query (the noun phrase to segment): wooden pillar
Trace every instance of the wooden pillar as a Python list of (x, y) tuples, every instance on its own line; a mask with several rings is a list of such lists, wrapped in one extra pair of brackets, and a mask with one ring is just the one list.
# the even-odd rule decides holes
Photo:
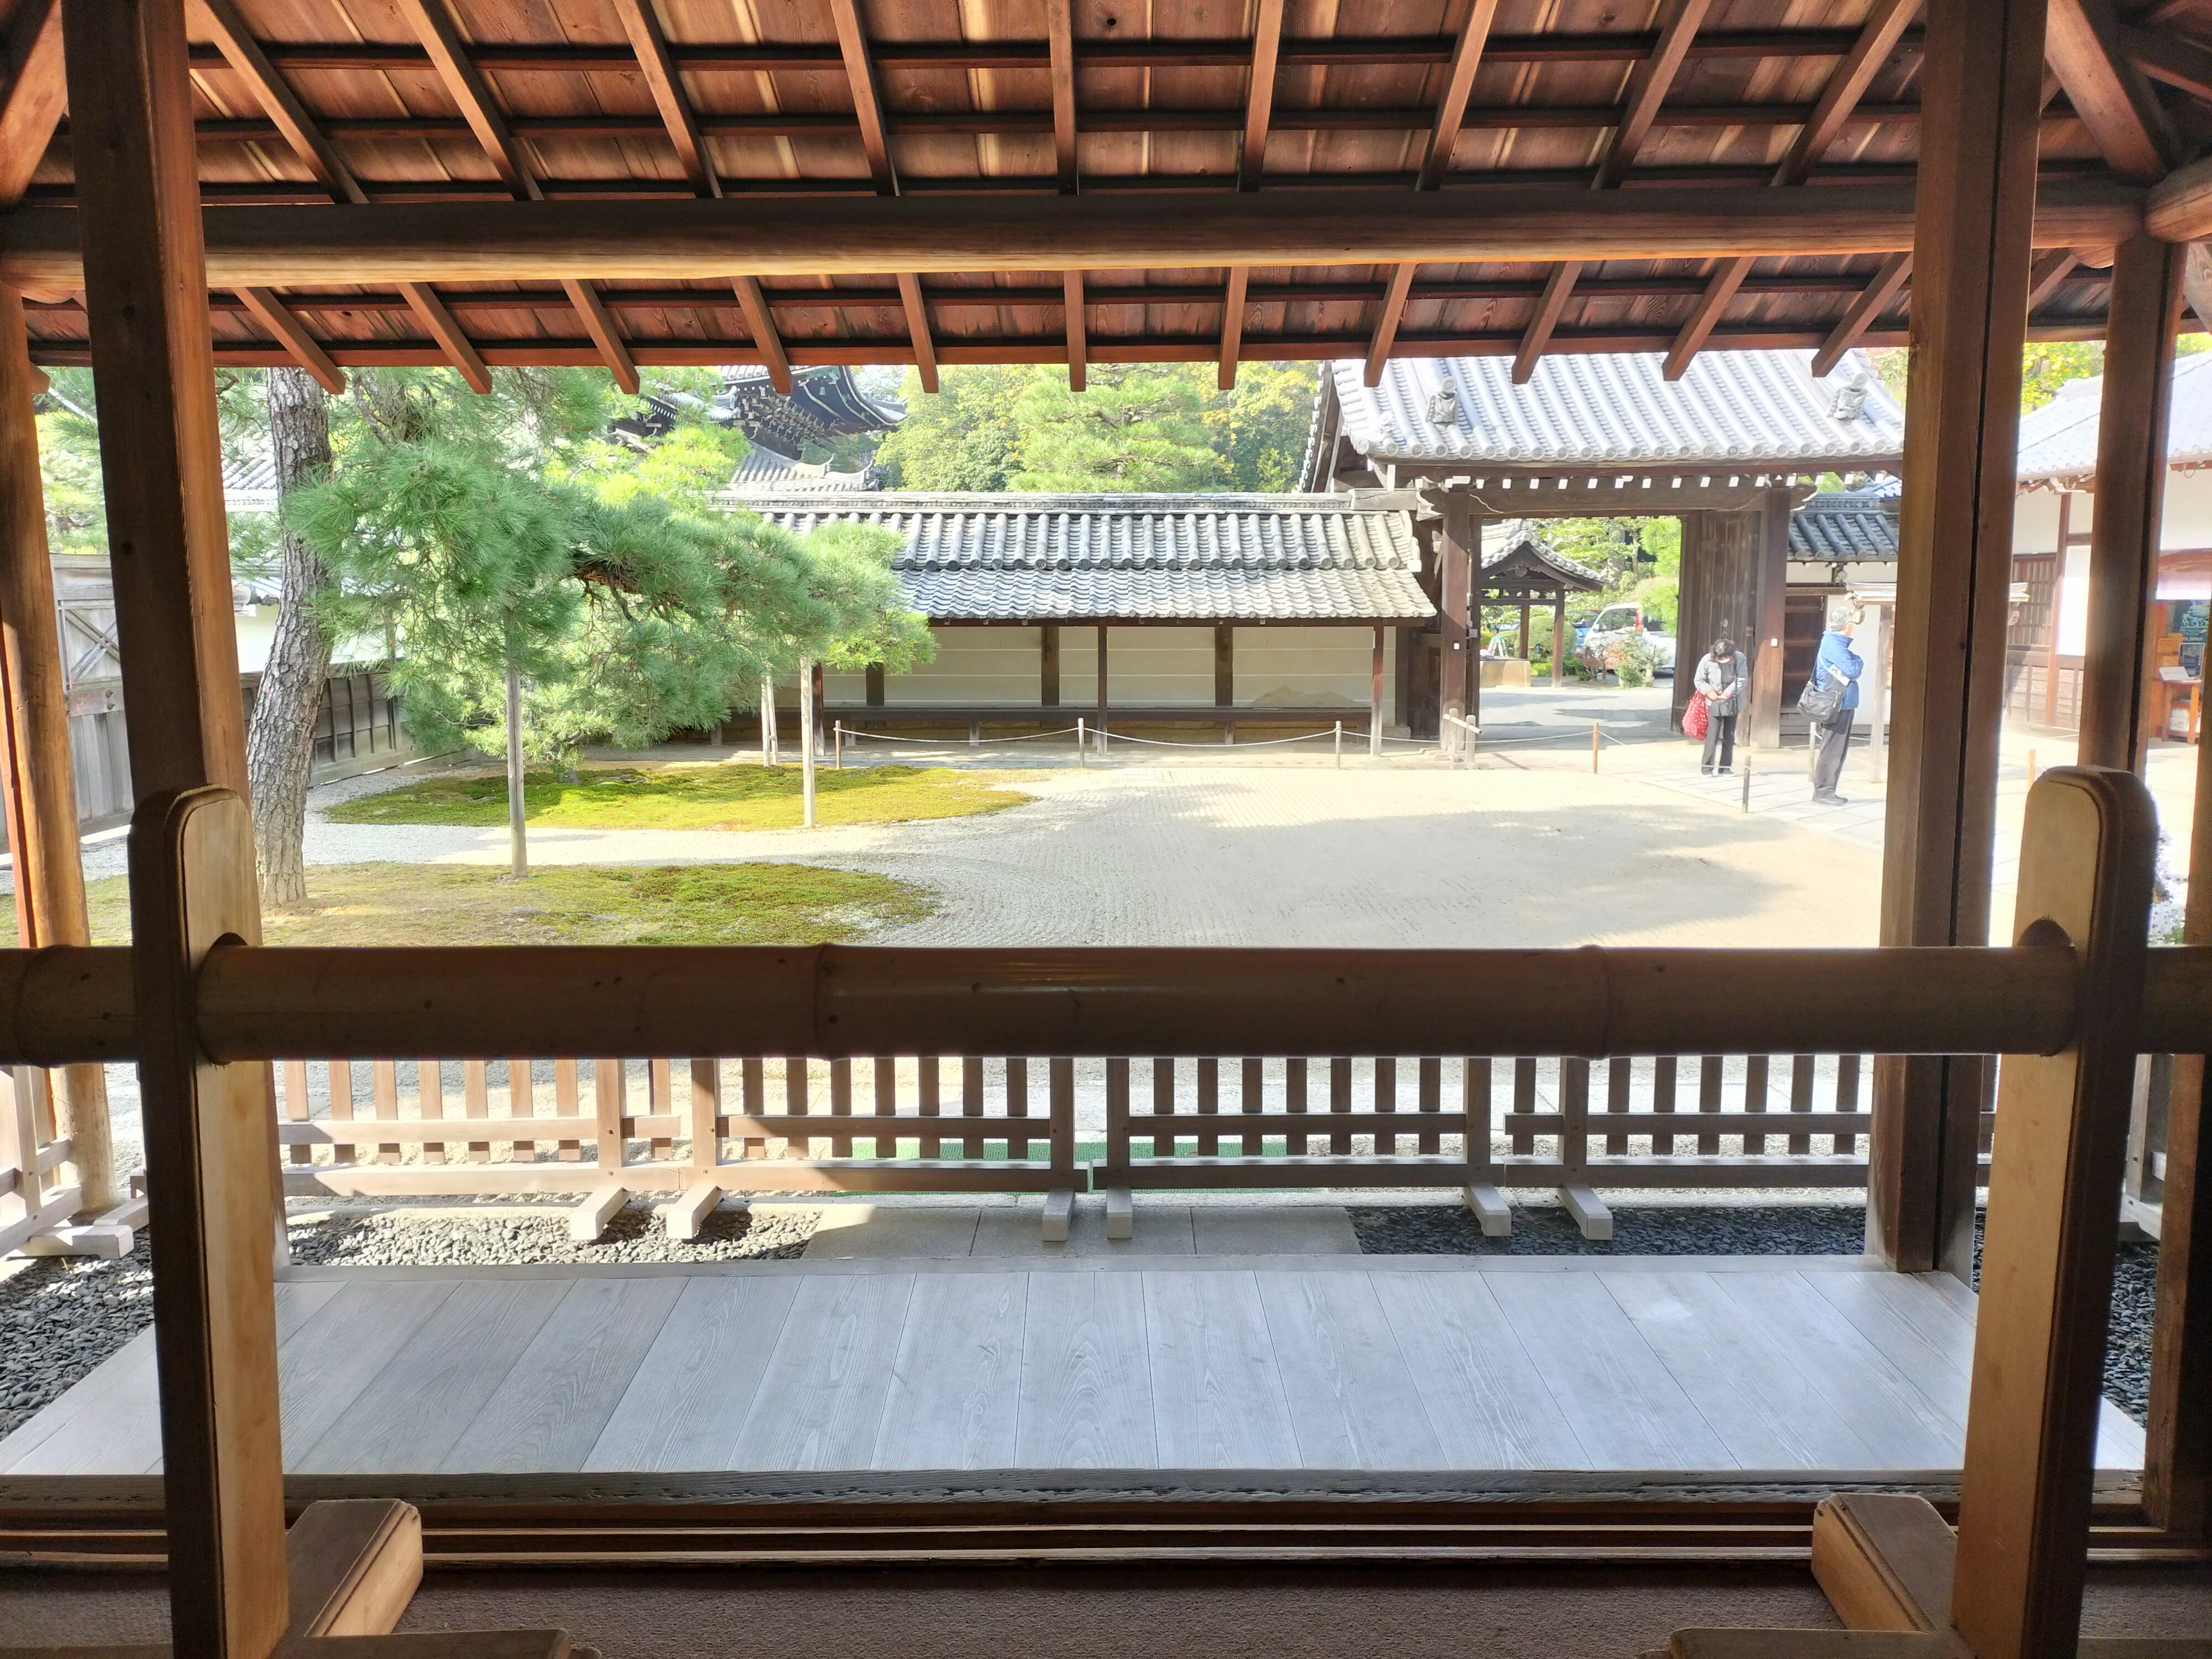
[(2073, 490), (2060, 490), (2057, 527), (2047, 623), (2045, 690), (2042, 725), (2056, 726), (2061, 617), (2064, 602), (2066, 563), (2071, 539), (2072, 503), (2076, 495)]
[(1097, 629), (1096, 702), (1096, 728), (1103, 749), (1108, 732), (1109, 695), (1109, 629), (1103, 621)]
[(1524, 661), (1528, 660), (1531, 646), (1531, 605), (1524, 600), (1519, 607), (1519, 622), (1517, 654)]
[(823, 665), (818, 660), (811, 663), (806, 690), (811, 716), (811, 738), (807, 745), (810, 753), (818, 757), (827, 730), (825, 673)]
[(1046, 708), (1058, 708), (1060, 699), (1060, 629), (1059, 624), (1047, 623), (1041, 628), (1040, 675), (1040, 705)]
[[(36, 384), (20, 295), (0, 287), (0, 803), (4, 803), (19, 940), (24, 947), (89, 944), (64, 682), (32, 398)], [(104, 1212), (118, 1200), (108, 1105), (102, 1067), (83, 1064), (66, 1068), (56, 1099), (57, 1133), (71, 1141), (73, 1164), (85, 1212)]]
[(2141, 769), (2148, 750), (2156, 638), (2150, 622), (2157, 580), (2175, 336), (2182, 298), (2183, 247), (2138, 235), (2120, 243), (2112, 270), (2099, 433), (2078, 750), (2079, 763)]
[(2016, 944), (2057, 938), (2071, 943), (2079, 963), (2078, 1009), (2070, 1046), (2057, 1054), (2006, 1056), (1990, 1178), (1961, 1488), (1951, 1622), (1979, 1659), (2074, 1659), (2079, 1637), (2102, 1371), (2136, 1056), (2132, 1030), (2142, 989), (2156, 830), (2154, 810), (2141, 781), (2123, 770), (2063, 768), (2047, 774), (2031, 791), (2023, 838)]
[(266, 1066), (203, 1064), (194, 1021), (197, 970), (217, 938), (259, 935), (242, 729), (184, 9), (177, 0), (64, 0), (68, 92), (117, 613), (137, 811), (131, 845), (134, 977), (149, 1175), (173, 1638), (176, 1651), (213, 1659), (266, 1659), (288, 1624), (273, 1284), (275, 1131)]
[[(2044, 64), (2044, 0), (1928, 0), (1921, 100), (1923, 160), (1917, 189), (1911, 353), (1903, 462), (1893, 719), (1881, 939), (1885, 945), (1984, 945), (1988, 939), (2019, 404)], [(1877, 1070), (1869, 1186), (1869, 1247), (1899, 1270), (1972, 1273), (1975, 1170), (1989, 1068), (1979, 1059), (1886, 1059)]]
[(1386, 651), (1385, 630), (1382, 626), (1374, 628), (1370, 676), (1369, 750), (1371, 757), (1379, 758), (1382, 752)]
[(1670, 727), (1677, 732), (1694, 689), (1692, 668), (1715, 640), (1709, 572), (1714, 513), (1697, 511), (1680, 514), (1681, 542), (1677, 610), (1678, 668), (1670, 685)]
[(1568, 651), (1564, 590), (1555, 596), (1553, 618), (1551, 660), (1551, 683), (1555, 689), (1564, 684), (1564, 663)]
[(1765, 492), (1755, 531), (1753, 568), (1753, 585), (1745, 649), (1751, 666), (1747, 719), (1739, 725), (1743, 741), (1754, 750), (1779, 747), (1784, 663), (1784, 635), (1786, 605), (1789, 533), (1794, 493), (1788, 485), (1777, 485)]
[(1473, 721), (1471, 689), (1479, 673), (1475, 645), (1470, 641), (1470, 604), (1473, 586), (1480, 565), (1480, 522), (1474, 514), (1474, 503), (1463, 488), (1447, 490), (1438, 547), (1440, 647), (1440, 711), (1447, 718), (1439, 721), (1439, 745), (1443, 754), (1455, 757), (1466, 753), (1468, 734), (1451, 720)]
[[(2153, 1526), (2201, 1537), (2212, 1532), (2212, 1172), (2206, 1170), (2205, 1102), (2208, 1072), (2204, 1055), (2175, 1055), (2169, 1097), (2142, 1492), (2144, 1507)], [(2182, 930), (2185, 945), (2212, 945), (2212, 737), (2199, 738), (2191, 853), (2189, 897)]]
[(869, 708), (882, 707), (885, 702), (885, 670), (882, 663), (872, 663), (866, 665), (865, 672), (865, 702)]
[(1232, 625), (1222, 623), (1214, 628), (1214, 703), (1217, 708), (1231, 708), (1235, 702), (1235, 667), (1234, 663), (1235, 630)]

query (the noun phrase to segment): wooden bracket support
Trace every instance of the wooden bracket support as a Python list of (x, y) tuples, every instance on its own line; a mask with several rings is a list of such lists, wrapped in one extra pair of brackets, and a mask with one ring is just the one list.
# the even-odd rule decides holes
[(1108, 1188), (1105, 1194), (1106, 1203), (1105, 1237), (1110, 1240), (1127, 1240), (1133, 1237), (1133, 1214), (1132, 1197), (1129, 1188)]
[(599, 1238), (614, 1216), (621, 1211), (629, 1198), (628, 1189), (619, 1185), (608, 1185), (593, 1189), (569, 1215), (568, 1230), (571, 1239), (579, 1243), (592, 1243)]
[(1508, 1237), (1512, 1230), (1512, 1214), (1510, 1204), (1498, 1188), (1485, 1183), (1473, 1183), (1463, 1188), (1463, 1195), (1468, 1208), (1476, 1216), (1485, 1237)]
[(690, 1188), (660, 1208), (667, 1237), (676, 1240), (695, 1240), (699, 1237), (708, 1217), (714, 1212), (721, 1197), (721, 1188), (709, 1183), (701, 1183)]
[(1592, 1188), (1583, 1184), (1567, 1184), (1559, 1188), (1559, 1197), (1584, 1239), (1595, 1242), (1610, 1240), (1613, 1235), (1613, 1223), (1610, 1210)]
[(1042, 1239), (1048, 1243), (1064, 1243), (1069, 1236), (1075, 1194), (1072, 1188), (1060, 1188), (1047, 1193), (1044, 1202), (1042, 1227)]

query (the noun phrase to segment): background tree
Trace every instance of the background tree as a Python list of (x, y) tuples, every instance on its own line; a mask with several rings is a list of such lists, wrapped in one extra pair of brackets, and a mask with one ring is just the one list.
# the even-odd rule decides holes
[(993, 365), (944, 368), (940, 373), (940, 389), (936, 394), (923, 394), (918, 374), (910, 371), (902, 386), (907, 417), (876, 449), (874, 459), (887, 470), (895, 488), (942, 492), (981, 492), (1006, 489), (1018, 465), (1019, 432), (1014, 409), (1033, 372), (1025, 367)]
[(1207, 428), (1207, 394), (1186, 365), (1131, 365), (1094, 366), (1085, 390), (1076, 392), (1059, 375), (1034, 376), (1016, 404), (1015, 416), (1020, 436), (1021, 470), (1012, 481), (1015, 489), (1039, 491), (1181, 491), (1222, 488), (1228, 471)]

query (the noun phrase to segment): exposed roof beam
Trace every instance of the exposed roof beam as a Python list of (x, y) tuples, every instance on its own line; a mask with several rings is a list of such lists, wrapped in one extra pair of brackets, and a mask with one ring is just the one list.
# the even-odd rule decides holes
[(1860, 339), (1904, 287), (1910, 275), (1912, 257), (1909, 251), (1889, 255), (1832, 331), (1812, 361), (1812, 372), (1816, 377), (1826, 376), (1834, 368), (1844, 353)]
[(1411, 261), (1396, 265), (1380, 307), (1370, 338), (1364, 367), (1364, 384), (1370, 387), (1379, 385), (1384, 368), (1391, 354), (1410, 291), (1417, 265)]
[(768, 368), (772, 386), (778, 392), (787, 396), (793, 389), (791, 367), (781, 339), (757, 278), (749, 275), (732, 278), (732, 287), (745, 317), (747, 326), (764, 366)]
[(2148, 183), (2160, 178), (2179, 154), (2175, 137), (2153, 90), (2121, 47), (2120, 23), (2112, 0), (2049, 0), (2046, 40), (2046, 55), (2075, 110), (2114, 171), (2134, 182)]
[(334, 196), (352, 204), (365, 204), (368, 198), (350, 171), (252, 35), (232, 0), (199, 0), (202, 12), (229, 68), (245, 81), (283, 137), (319, 183)]
[(5, 40), (0, 41), (0, 212), (12, 208), (22, 197), (49, 145), (66, 102), (59, 0), (25, 0)]
[(398, 10), (418, 34), (447, 92), (477, 137), (504, 185), (515, 196), (532, 200), (542, 200), (542, 193), (518, 142), (456, 29), (446, 0), (394, 0)]
[(237, 291), (245, 306), (279, 342), (296, 363), (307, 371), (331, 395), (343, 394), (347, 386), (346, 377), (276, 295), (268, 289), (247, 288)]
[(1066, 349), (1071, 391), (1080, 392), (1085, 388), (1087, 378), (1088, 346), (1085, 276), (1081, 270), (1071, 270), (1063, 273)]
[(1622, 113), (1597, 168), (1595, 182), (1598, 188), (1617, 188), (1625, 179), (1652, 125), (1711, 5), (1711, 0), (1678, 0), (1651, 54), (1639, 62), (1632, 71)]
[(1474, 0), (1455, 44), (1444, 90), (1435, 112), (1429, 143), (1418, 179), (1419, 189), (1438, 189), (1453, 160), (1474, 76), (1481, 62), (1497, 8), (1497, 0)]
[(1245, 191), (1258, 189), (1262, 176), (1273, 100), (1285, 0), (1260, 0), (1253, 40), (1244, 129), (1240, 151), (1239, 186)]
[(483, 360), (433, 289), (427, 283), (401, 283), (400, 291), (418, 319), (441, 349), (449, 363), (460, 373), (465, 381), (480, 395), (490, 392), (491, 379)]
[[(1710, 8), (1711, 0), (1679, 0), (1662, 30), (1651, 54), (1639, 62), (1632, 72), (1621, 118), (1613, 128), (1593, 179), (1594, 189), (1614, 189), (1621, 185), (1642, 146)], [(1525, 331), (1511, 375), (1516, 385), (1528, 383), (1581, 275), (1582, 262), (1567, 260), (1554, 269)]]
[(719, 198), (723, 192), (652, 0), (614, 0), (615, 9), (621, 18), (637, 58), (638, 68), (653, 97), (684, 173), (706, 197)]
[[(1426, 192), (1345, 189), (1213, 193), (1191, 199), (1137, 192), (1083, 195), (808, 196), (521, 202), (468, 199), (374, 204), (334, 215), (322, 206), (225, 206), (203, 214), (209, 282), (218, 288), (420, 282), (543, 282), (554, 272), (598, 281), (727, 280), (733, 248), (760, 277), (1043, 271), (1488, 262), (1546, 264), (1561, 259), (1692, 259), (1746, 255), (1889, 253), (1913, 244), (1913, 190), (1887, 184), (1779, 191), (1757, 186), (1587, 192), (1516, 185)], [(2035, 235), (2041, 246), (2108, 246), (2143, 228), (2145, 193), (2099, 180), (2051, 180), (2039, 189)], [(0, 218), (0, 279), (37, 292), (82, 286), (79, 217), (71, 208), (25, 207)], [(2196, 224), (2203, 176), (2185, 168), (2152, 197), (2166, 227)]]
[[(1849, 117), (1917, 11), (1921, 0), (1876, 0), (1856, 40), (1832, 72), (1814, 111), (1777, 170), (1773, 182), (1779, 188), (1802, 186)], [(1679, 379), (1711, 333), (1750, 272), (1754, 256), (1736, 256), (1727, 260), (1715, 273), (1668, 353), (1663, 372), (1668, 380)]]
[(1240, 265), (1229, 267), (1225, 288), (1217, 385), (1221, 391), (1231, 390), (1235, 385), (1241, 353), (1242, 338), (1249, 284), (1249, 269)]
[(635, 395), (640, 391), (639, 374), (614, 319), (598, 294), (588, 283), (568, 278), (562, 285), (568, 298), (617, 385), (626, 392)]
[(896, 173), (889, 148), (880, 92), (856, 0), (830, 0), (864, 150), (879, 194), (896, 195), (898, 189)]
[(2080, 262), (2073, 249), (2051, 250), (2038, 258), (2032, 268), (2027, 308), (2031, 314), (2070, 274)]
[(2123, 47), (2137, 69), (2153, 79), (2172, 86), (2201, 100), (2212, 102), (2212, 49), (2180, 35), (2123, 25), (2118, 33)]
[(1076, 193), (1079, 182), (1071, 0), (1045, 0), (1048, 29), (1048, 64), (1052, 92), (1053, 117), (1059, 187), (1063, 193)]
[(933, 332), (926, 303), (917, 276), (902, 272), (896, 280), (905, 314), (921, 387), (926, 393), (935, 393), (939, 389), (939, 379)]

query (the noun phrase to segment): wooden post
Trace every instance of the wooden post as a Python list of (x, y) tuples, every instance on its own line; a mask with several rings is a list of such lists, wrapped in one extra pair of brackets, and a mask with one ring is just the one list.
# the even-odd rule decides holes
[(885, 671), (882, 663), (870, 663), (865, 668), (865, 700), (868, 707), (882, 707), (885, 702)]
[(2099, 428), (2078, 751), (2080, 764), (2142, 769), (2151, 734), (2148, 705), (2155, 672), (2155, 634), (2150, 625), (2160, 537), (2175, 334), (2181, 304), (2184, 248), (2138, 235), (2119, 243), (2112, 271)]
[[(4, 803), (19, 941), (25, 948), (89, 944), (64, 677), (32, 397), (36, 385), (20, 295), (0, 287), (0, 803)], [(67, 1067), (57, 1100), (57, 1133), (70, 1139), (82, 1210), (98, 1213), (118, 1200), (105, 1074), (98, 1065)]]
[(827, 731), (825, 671), (823, 662), (817, 660), (811, 663), (805, 682), (809, 705), (811, 714), (809, 748), (818, 759), (823, 734)]
[(1439, 724), (1439, 746), (1448, 758), (1463, 755), (1468, 747), (1466, 730), (1452, 721), (1470, 720), (1471, 686), (1479, 673), (1475, 647), (1470, 643), (1470, 599), (1480, 562), (1480, 526), (1471, 499), (1463, 489), (1447, 492), (1438, 544), (1438, 604), (1441, 640), (1439, 707), (1445, 718)]
[(1871, 604), (1866, 607), (1871, 637), (1868, 643), (1862, 680), (1863, 688), (1863, 702), (1867, 706), (1870, 725), (1869, 764), (1870, 776), (1877, 780), (1884, 775), (1887, 749), (1886, 730), (1888, 714), (1889, 653), (1893, 633), (1890, 606)]
[(2056, 726), (2060, 627), (2065, 590), (2064, 579), (2069, 547), (2072, 544), (2071, 527), (2072, 503), (2076, 492), (2061, 489), (2058, 497), (2058, 514), (2052, 574), (2045, 657), (2045, 689), (2042, 725)]
[(1040, 690), (1040, 705), (1048, 708), (1059, 707), (1060, 699), (1060, 630), (1058, 624), (1046, 623), (1041, 629)]
[(1979, 1659), (2072, 1659), (2078, 1640), (2104, 1352), (2136, 1057), (2132, 1026), (2142, 982), (2155, 835), (2155, 811), (2140, 781), (2115, 769), (2054, 769), (2032, 790), (2024, 833), (2016, 943), (2070, 940), (2081, 967), (2073, 1042), (2055, 1056), (2008, 1054), (2004, 1062), (1990, 1188), (1960, 1502), (1952, 1622)]
[(1102, 621), (1097, 630), (1097, 665), (1096, 669), (1097, 734), (1102, 757), (1105, 754), (1108, 739), (1109, 681), (1109, 629)]
[(1382, 757), (1383, 744), (1384, 680), (1386, 650), (1385, 629), (1379, 625), (1374, 629), (1371, 661), (1369, 736), (1370, 757), (1378, 759)]
[[(2208, 1069), (2203, 1054), (2180, 1054), (2174, 1057), (2169, 1097), (2142, 1499), (2152, 1525), (2200, 1537), (2212, 1529), (2212, 1176), (2205, 1170), (2205, 1096)], [(2185, 945), (2212, 945), (2212, 741), (2199, 740), (2188, 901), (2183, 931)]]
[(1519, 627), (1517, 653), (1522, 660), (1528, 661), (1531, 646), (1531, 605), (1524, 600), (1519, 607)]
[[(1885, 945), (1982, 945), (1988, 939), (2020, 391), (2044, 64), (2044, 0), (1929, 0), (1926, 13), (1911, 362), (1899, 531), (1898, 626), (1881, 940)], [(1884, 1060), (1878, 1073), (1869, 1178), (1869, 1247), (1899, 1270), (1971, 1273), (1979, 1121), (1989, 1070), (1980, 1059)]]
[(1564, 684), (1564, 664), (1568, 653), (1568, 636), (1566, 628), (1564, 589), (1555, 598), (1553, 615), (1551, 683), (1555, 689)]
[(799, 709), (803, 828), (816, 828), (816, 707), (811, 688), (815, 684), (814, 665), (803, 658), (800, 662)]
[(219, 937), (259, 938), (251, 823), (242, 799), (246, 767), (184, 10), (174, 0), (64, 0), (68, 88), (116, 604), (137, 811), (131, 846), (134, 978), (156, 1277), (155, 1295), (173, 1641), (178, 1651), (215, 1659), (265, 1659), (288, 1626), (273, 1274), (276, 1147), (267, 1066), (203, 1064), (196, 1030), (196, 974)]
[(1235, 702), (1234, 626), (1222, 623), (1214, 628), (1214, 706), (1224, 708), (1233, 707)]
[(1765, 491), (1756, 533), (1759, 538), (1753, 559), (1753, 590), (1747, 630), (1752, 636), (1744, 642), (1750, 663), (1750, 684), (1746, 720), (1741, 723), (1741, 747), (1766, 750), (1779, 746), (1784, 658), (1783, 641), (1785, 623), (1788, 551), (1792, 490), (1779, 483)]
[(518, 669), (511, 658), (507, 665), (505, 689), (506, 770), (510, 839), (510, 877), (519, 882), (528, 875), (526, 792), (526, 774), (524, 753), (520, 681)]

